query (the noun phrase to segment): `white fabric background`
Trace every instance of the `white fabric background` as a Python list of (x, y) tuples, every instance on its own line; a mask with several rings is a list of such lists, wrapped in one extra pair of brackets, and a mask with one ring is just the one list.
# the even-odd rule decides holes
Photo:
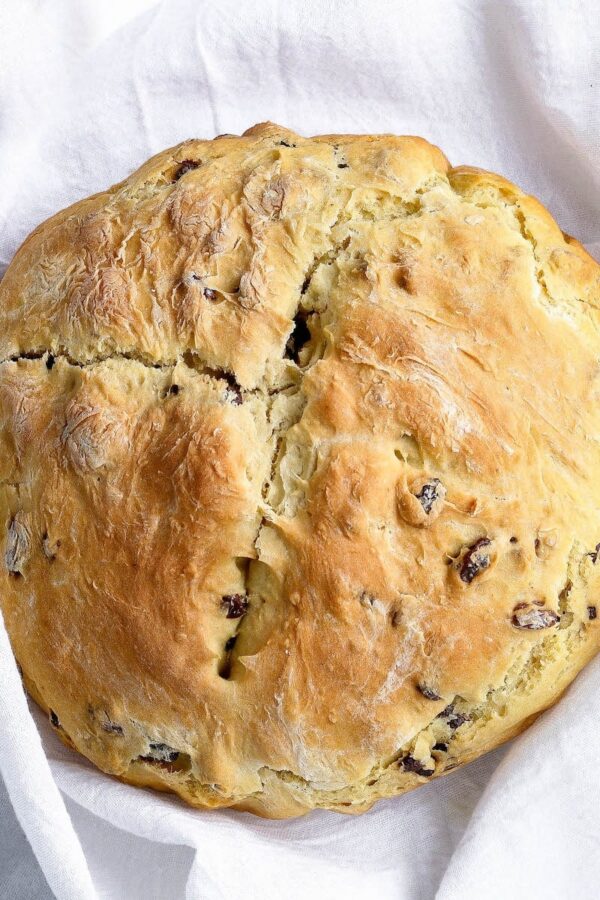
[[(29, 230), (64, 205), (120, 179), (153, 153), (184, 138), (239, 131), (268, 118), (306, 133), (349, 131), (417, 133), (439, 143), (453, 162), (485, 166), (508, 176), (544, 200), (564, 228), (600, 255), (600, 30), (595, 0), (548, 2), (529, 0), (429, 0), (348, 2), (263, 0), (245, 4), (234, 0), (166, 0), (155, 5), (144, 0), (4, 0), (0, 6), (0, 274)], [(60, 898), (126, 900), (321, 898), (428, 900), (596, 898), (600, 881), (600, 658), (583, 673), (562, 701), (519, 740), (460, 771), (356, 819), (320, 812), (290, 823), (268, 822), (229, 812), (203, 814), (186, 809), (174, 799), (132, 789), (109, 780), (59, 745), (40, 715), (34, 713), (42, 741), (27, 710), (3, 629), (0, 625), (0, 767), (17, 814), (55, 895)]]

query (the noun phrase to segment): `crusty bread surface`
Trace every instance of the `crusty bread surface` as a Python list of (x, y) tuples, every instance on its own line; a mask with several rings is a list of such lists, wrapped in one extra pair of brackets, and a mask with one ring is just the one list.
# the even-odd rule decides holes
[(153, 158), (126, 180), (53, 216), (26, 239), (0, 284), (0, 519), (2, 547), (0, 606), (25, 683), (61, 738), (102, 769), (130, 783), (173, 791), (195, 807), (233, 807), (270, 817), (296, 816), (316, 807), (356, 813), (462, 765), (519, 732), (556, 699), (599, 647), (600, 525), (600, 268), (538, 202), (501, 177), (471, 168), (452, 168), (439, 150), (417, 137), (332, 135), (306, 138), (268, 122), (237, 136), (188, 141)]

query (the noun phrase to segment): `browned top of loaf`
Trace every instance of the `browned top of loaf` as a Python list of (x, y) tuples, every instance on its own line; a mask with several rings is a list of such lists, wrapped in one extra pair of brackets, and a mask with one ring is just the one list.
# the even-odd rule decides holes
[(576, 241), (564, 236), (543, 207), (504, 179), (475, 169), (451, 168), (440, 150), (415, 137), (334, 135), (307, 139), (268, 123), (239, 136), (187, 142), (155, 157), (122, 183), (60, 213), (29, 236), (0, 284), (0, 520), (5, 550), (0, 603), (29, 691), (49, 710), (60, 735), (103, 769), (134, 783), (171, 789), (198, 806), (233, 805), (271, 816), (295, 815), (315, 806), (358, 811), (472, 758), (519, 730), (555, 698), (598, 647), (600, 627), (594, 616), (600, 569), (594, 549), (600, 540), (599, 268)]

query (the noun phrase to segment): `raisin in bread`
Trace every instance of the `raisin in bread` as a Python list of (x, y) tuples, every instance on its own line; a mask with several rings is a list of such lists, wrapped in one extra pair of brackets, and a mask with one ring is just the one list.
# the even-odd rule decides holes
[(197, 807), (230, 806), (273, 817), (295, 816), (317, 806), (355, 813), (464, 764), (520, 731), (557, 697), (599, 647), (600, 436), (600, 269), (577, 242), (563, 234), (542, 205), (497, 175), (450, 165), (438, 149), (415, 137), (333, 135), (308, 139), (267, 123), (240, 136), (193, 140), (158, 155), (122, 183), (65, 210), (39, 227), (21, 247), (0, 286), (1, 605), (25, 683), (61, 738), (105, 771), (133, 784), (173, 791)]

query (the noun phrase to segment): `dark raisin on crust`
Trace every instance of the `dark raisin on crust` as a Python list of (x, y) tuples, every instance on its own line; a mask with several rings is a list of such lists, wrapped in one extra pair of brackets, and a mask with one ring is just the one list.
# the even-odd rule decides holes
[(595, 620), (597, 617), (597, 610), (596, 606), (592, 605), (591, 605), (587, 607), (588, 619), (589, 620)]
[(511, 536), (510, 539), (510, 543), (514, 544), (517, 543), (518, 543), (518, 538), (515, 536)]
[(538, 630), (552, 627), (558, 623), (560, 617), (557, 613), (550, 609), (540, 608), (539, 601), (535, 606), (523, 603), (517, 604), (513, 611), (513, 615), (511, 621), (514, 627), (529, 630)]
[(600, 552), (600, 543), (598, 543), (593, 551), (591, 551), (585, 555), (588, 556), (592, 559), (592, 563), (595, 565), (598, 560)]
[(404, 770), (404, 771), (411, 772), (424, 777), (428, 777), (434, 774), (434, 769), (427, 769), (420, 761), (409, 755), (400, 760), (399, 766), (400, 764)]
[(442, 742), (438, 742), (434, 744), (432, 749), (435, 751), (443, 752), (447, 752), (448, 748), (448, 747), (447, 743)]
[(218, 296), (217, 291), (211, 288), (205, 287), (203, 290), (203, 294), (206, 299), (213, 301), (217, 300)]
[(439, 478), (433, 478), (424, 483), (419, 492), (414, 496), (419, 500), (424, 511), (428, 515), (429, 515), (435, 502), (440, 495), (440, 491), (439, 487), (441, 483)]
[(174, 396), (178, 395), (180, 388), (178, 384), (172, 384), (169, 388), (169, 394), (174, 395)]
[(123, 735), (124, 731), (123, 727), (107, 718), (102, 724), (102, 727), (105, 732), (117, 735)]
[(178, 180), (189, 172), (198, 168), (202, 164), (198, 161), (187, 159), (180, 164), (173, 177), (173, 182), (177, 182)]
[(337, 167), (340, 169), (344, 169), (349, 167), (349, 164), (347, 163), (338, 163)]
[(434, 701), (438, 701), (442, 698), (432, 689), (424, 685), (417, 684), (417, 689), (426, 699)]
[(459, 572), (460, 579), (465, 583), (470, 584), (476, 576), (480, 575), (490, 564), (490, 554), (483, 549), (491, 545), (491, 539), (484, 537), (479, 539), (467, 550), (462, 559)]
[(237, 634), (233, 634), (225, 643), (224, 648), (224, 652), (219, 665), (218, 673), (221, 678), (228, 680), (231, 676), (233, 660), (231, 653), (237, 641)]
[(448, 718), (447, 722), (449, 727), (453, 730), (455, 730), (470, 720), (470, 715), (460, 713), (456, 713)]
[(226, 618), (231, 619), (236, 619), (242, 617), (247, 611), (249, 603), (247, 596), (243, 594), (233, 594), (222, 596), (221, 605), (226, 611)]
[(450, 704), (436, 717), (442, 719), (446, 719), (448, 727), (454, 731), (470, 720), (470, 716), (465, 713), (459, 713), (455, 711), (454, 704)]
[(46, 368), (51, 371), (55, 363), (55, 358), (53, 354), (48, 354), (46, 361)]
[(296, 144), (290, 143), (284, 140), (280, 140), (278, 143), (278, 146), (283, 146), (288, 148), (292, 148), (296, 147)]
[(57, 729), (61, 728), (60, 722), (57, 715), (51, 708), (49, 711), (49, 720), (52, 726)]
[(149, 754), (140, 757), (140, 759), (146, 762), (171, 763), (176, 761), (180, 755), (178, 751), (166, 744), (157, 742), (151, 742), (149, 745)]
[(294, 323), (292, 331), (286, 342), (285, 357), (291, 360), (297, 364), (299, 363), (299, 353), (305, 345), (310, 339), (311, 335), (307, 322), (307, 313), (303, 310), (299, 310), (293, 321)]

